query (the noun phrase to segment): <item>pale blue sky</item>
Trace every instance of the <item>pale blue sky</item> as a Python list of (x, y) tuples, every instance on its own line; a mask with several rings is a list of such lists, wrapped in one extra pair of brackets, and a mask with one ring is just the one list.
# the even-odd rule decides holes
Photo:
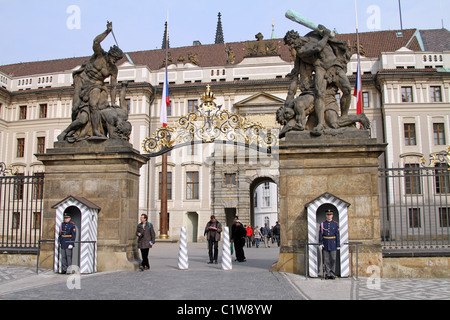
[[(91, 43), (94, 37), (105, 30), (107, 20), (113, 21), (115, 35), (122, 49), (127, 52), (160, 48), (164, 29), (164, 23), (169, 10), (169, 33), (171, 47), (190, 46), (195, 39), (204, 44), (214, 43), (217, 21), (217, 14), (221, 11), (225, 42), (231, 42), (254, 40), (255, 33), (262, 32), (266, 39), (272, 35), (272, 18), (274, 19), (276, 36), (281, 39), (287, 31), (294, 29), (304, 34), (309, 30), (285, 18), (286, 11), (292, 9), (301, 13), (314, 22), (322, 24), (341, 33), (350, 33), (355, 31), (355, 9), (354, 0), (258, 0), (225, 0), (221, 1), (201, 0), (88, 0), (0, 0), (0, 19), (1, 23), (0, 44), (0, 65), (22, 62), (84, 56), (92, 55)], [(450, 0), (402, 0), (403, 18), (403, 28), (433, 29), (441, 28), (443, 18), (446, 29), (450, 27)], [(400, 29), (398, 0), (358, 0), (358, 19), (360, 32)], [(105, 48), (114, 44), (113, 38), (109, 37), (104, 44)], [(74, 11), (67, 10), (72, 5), (79, 9), (79, 15)], [(69, 20), (71, 27), (67, 26)]]

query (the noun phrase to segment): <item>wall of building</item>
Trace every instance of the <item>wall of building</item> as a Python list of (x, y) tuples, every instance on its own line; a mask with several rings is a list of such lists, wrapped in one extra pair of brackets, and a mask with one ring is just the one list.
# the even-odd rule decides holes
[[(428, 160), (431, 154), (445, 149), (443, 145), (435, 145), (433, 137), (433, 123), (444, 123), (446, 146), (450, 140), (450, 76), (448, 72), (438, 72), (430, 67), (443, 71), (450, 68), (450, 52), (415, 52), (404, 48), (394, 52), (383, 52), (377, 57), (362, 57), (363, 90), (367, 95), (367, 104), (364, 111), (371, 121), (371, 135), (380, 142), (389, 142), (386, 158), (380, 158), (380, 166), (401, 165), (424, 158)], [(245, 58), (237, 64), (231, 64), (203, 67), (190, 63), (178, 62), (169, 66), (169, 77), (172, 108), (168, 123), (173, 123), (179, 117), (187, 113), (190, 100), (197, 100), (200, 105), (200, 98), (209, 83), (216, 96), (216, 103), (225, 109), (245, 116), (251, 121), (257, 121), (270, 128), (279, 128), (274, 114), (286, 98), (289, 80), (285, 78), (294, 64), (278, 56)], [(79, 66), (67, 71), (19, 76), (0, 73), (0, 160), (25, 173), (41, 172), (46, 170), (34, 155), (37, 151), (37, 137), (45, 137), (45, 148), (51, 148), (58, 135), (71, 122), (72, 71), (77, 69), (83, 62), (80, 58)], [(214, 155), (210, 146), (205, 145), (199, 155), (189, 155), (186, 148), (174, 150), (169, 157), (169, 170), (172, 174), (172, 200), (169, 200), (170, 224), (169, 235), (178, 238), (181, 225), (192, 220), (194, 213), (198, 215), (197, 230), (198, 241), (203, 235), (203, 228), (212, 213), (219, 214), (220, 219), (226, 221), (225, 208), (237, 208), (237, 213), (250, 223), (250, 186), (255, 179), (264, 175), (265, 169), (254, 165), (250, 168), (239, 168), (234, 164), (215, 166), (206, 160)], [(161, 85), (164, 79), (163, 69), (155, 69), (125, 61), (119, 68), (118, 81), (133, 81), (128, 88), (127, 97), (130, 101), (130, 121), (133, 127), (130, 141), (135, 149), (142, 152), (142, 141), (160, 127)], [(158, 230), (160, 204), (158, 195), (159, 185), (160, 159), (156, 158), (141, 168), (139, 213), (147, 213)], [(190, 200), (186, 198), (186, 172), (199, 171), (199, 199)], [(417, 145), (407, 147), (404, 142), (404, 123), (416, 123)], [(238, 183), (236, 190), (223, 184), (224, 174), (227, 170), (239, 172)], [(402, 103), (401, 88), (405, 86), (413, 87), (414, 102)], [(430, 102), (430, 86), (440, 86), (442, 91), (442, 102)], [(348, 74), (353, 84), (357, 63), (355, 54), (348, 65)], [(17, 138), (25, 138), (25, 152), (23, 157), (17, 157)], [(27, 106), (27, 119), (19, 120), (20, 106)], [(44, 119), (38, 115), (41, 104), (47, 104), (47, 115)], [(353, 99), (350, 112), (354, 113), (356, 109)], [(157, 89), (156, 95), (152, 97), (151, 86)], [(218, 196), (222, 197), (220, 203), (216, 201)], [(276, 179), (277, 173), (270, 173)]]

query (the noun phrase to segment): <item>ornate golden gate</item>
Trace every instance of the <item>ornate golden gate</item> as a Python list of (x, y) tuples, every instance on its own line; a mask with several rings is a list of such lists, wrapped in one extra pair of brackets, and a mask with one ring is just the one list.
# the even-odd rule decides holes
[(177, 148), (194, 144), (211, 143), (218, 141), (224, 141), (238, 145), (265, 151), (271, 153), (272, 148), (278, 145), (278, 134), (277, 130), (265, 129), (261, 124), (249, 121), (241, 115), (224, 110), (214, 102), (216, 98), (208, 84), (206, 93), (201, 98), (202, 104), (198, 107), (198, 111), (190, 112), (185, 116), (179, 118), (172, 127), (163, 127), (158, 129), (155, 134), (145, 139), (142, 146), (145, 154), (149, 157), (156, 157)]

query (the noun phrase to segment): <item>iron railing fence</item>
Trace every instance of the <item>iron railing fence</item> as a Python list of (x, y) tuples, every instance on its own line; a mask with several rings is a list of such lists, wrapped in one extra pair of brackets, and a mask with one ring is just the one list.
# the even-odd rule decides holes
[[(379, 169), (380, 203), (380, 225), (381, 239), (384, 250), (428, 250), (429, 252), (434, 250), (450, 252), (450, 172), (447, 165), (439, 166), (433, 167), (407, 166), (407, 168)], [(41, 234), (41, 220), (43, 209), (43, 198), (44, 174), (40, 173), (32, 176), (26, 176), (18, 174), (5, 176), (0, 175), (0, 248), (1, 252), (10, 251), (37, 250)]]
[(38, 247), (39, 241), (41, 237), (41, 219), (43, 211), (43, 197), (44, 173), (38, 173), (31, 176), (25, 176), (17, 173), (14, 175), (0, 176), (0, 248), (1, 252), (30, 250), (35, 251)]
[(449, 168), (447, 164), (434, 167), (421, 167), (417, 165), (409, 165), (404, 168), (384, 169), (379, 170), (381, 234), (382, 245), (385, 250), (405, 250), (450, 251), (450, 181)]

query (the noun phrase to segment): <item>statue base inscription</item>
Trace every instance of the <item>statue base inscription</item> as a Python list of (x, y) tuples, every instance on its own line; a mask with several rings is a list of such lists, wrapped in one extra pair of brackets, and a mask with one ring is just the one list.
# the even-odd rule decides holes
[[(147, 163), (147, 158), (143, 157), (127, 141), (121, 140), (90, 139), (73, 144), (66, 142), (56, 142), (53, 149), (48, 149), (46, 153), (37, 155), (38, 159), (44, 163), (46, 169), (45, 176), (43, 231), (42, 239), (55, 239), (55, 210), (51, 207), (69, 195), (86, 198), (101, 208), (98, 216), (97, 243), (98, 252), (97, 271), (124, 270), (134, 270), (138, 269), (136, 238), (135, 234), (138, 221), (139, 198), (139, 171), (142, 166)], [(40, 257), (40, 266), (52, 269), (54, 252), (49, 243), (45, 244), (42, 249)]]
[[(308, 215), (306, 207), (310, 202), (326, 193), (331, 194), (348, 203), (348, 242), (361, 242), (359, 249), (359, 274), (364, 276), (368, 267), (372, 265), (382, 268), (382, 258), (380, 232), (378, 178), (379, 157), (384, 151), (386, 146), (369, 137), (369, 131), (353, 129), (349, 129), (332, 135), (312, 136), (309, 131), (295, 132), (288, 132), (284, 141), (280, 141), (280, 208), (279, 219), (281, 226), (281, 244), (279, 261), (272, 266), (272, 271), (276, 271), (300, 274), (305, 274), (305, 266), (309, 265), (305, 259), (305, 244), (312, 241), (308, 236), (311, 229), (319, 226), (320, 220), (317, 225), (308, 226)], [(356, 273), (356, 258), (354, 254), (352, 273)]]

